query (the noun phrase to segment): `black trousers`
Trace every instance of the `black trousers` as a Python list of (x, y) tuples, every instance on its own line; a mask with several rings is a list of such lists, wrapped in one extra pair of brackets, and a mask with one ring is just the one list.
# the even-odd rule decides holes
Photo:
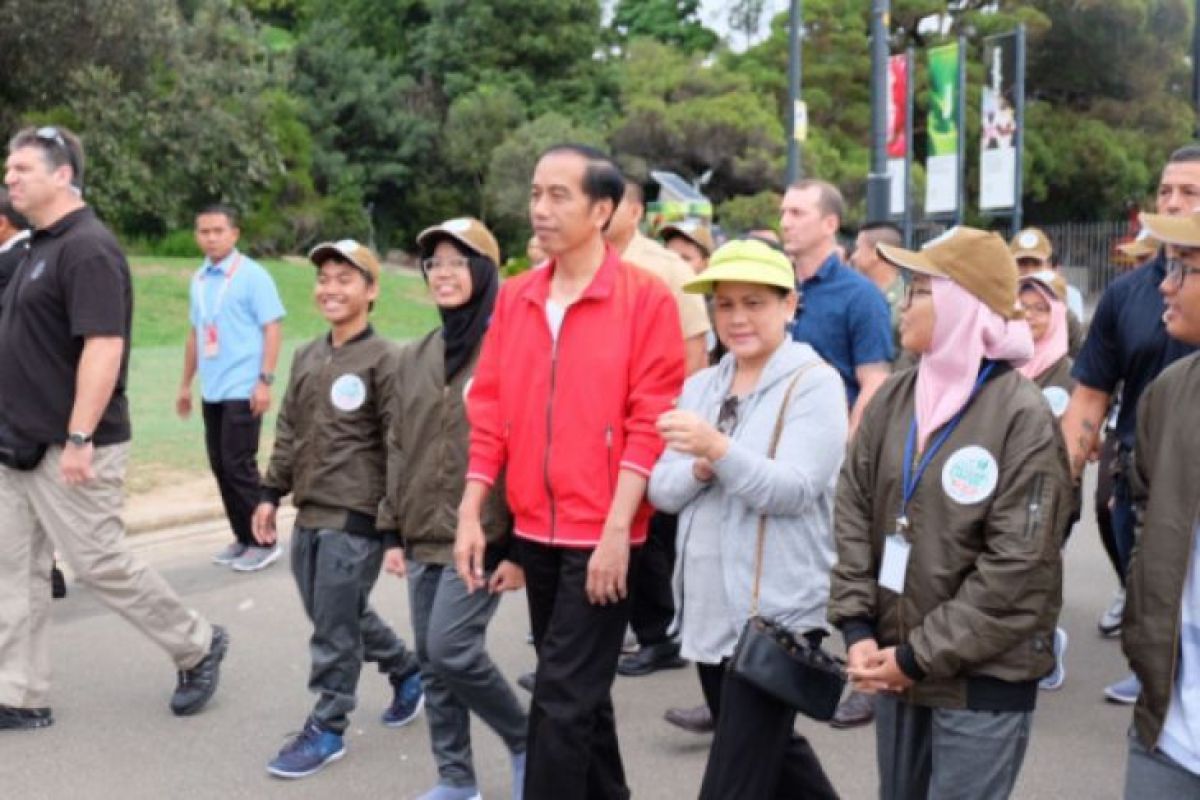
[(796, 712), (727, 670), (724, 663), (720, 665), (698, 664), (702, 691), (717, 724), (700, 793), (701, 800), (836, 800), (838, 796), (810, 744), (794, 730)]
[(651, 517), (647, 540), (642, 550), (637, 569), (632, 574), (630, 624), (640, 646), (647, 646), (658, 644), (667, 640), (669, 628), (675, 614), (672, 581), (676, 554), (677, 516), (658, 512)]
[(1098, 529), (1103, 546), (1122, 587), (1125, 585), (1125, 575), (1121, 564), (1109, 502), (1113, 498), (1114, 486), (1114, 476), (1119, 440), (1115, 433), (1109, 432), (1102, 443), (1098, 466), (1097, 481), (1094, 498), (1094, 505)]
[[(547, 546), (519, 539), (518, 553), (526, 574), (526, 589), (532, 630), (538, 659), (535, 686), (530, 707), (525, 792), (526, 800), (625, 800), (630, 797), (619, 749), (611, 691), (629, 613), (629, 599), (605, 606), (590, 604), (585, 592), (588, 561), (593, 551)], [(629, 573), (635, 573), (640, 547), (631, 550)]]
[(229, 400), (217, 403), (203, 402), (203, 409), (206, 446), (210, 467), (217, 482), (226, 514), (237, 541), (246, 546), (255, 546), (251, 526), (251, 518), (260, 498), (261, 478), (257, 463), (257, 456), (262, 418), (251, 413), (249, 400)]

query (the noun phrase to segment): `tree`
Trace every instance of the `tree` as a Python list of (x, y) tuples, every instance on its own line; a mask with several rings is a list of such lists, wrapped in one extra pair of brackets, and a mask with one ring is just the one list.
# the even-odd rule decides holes
[(650, 38), (688, 53), (707, 53), (712, 51), (720, 41), (717, 34), (703, 24), (699, 18), (700, 0), (618, 0), (610, 26), (614, 43), (620, 47), (637, 38)]
[(488, 216), (484, 185), (493, 152), (509, 133), (525, 121), (524, 111), (519, 99), (512, 90), (485, 85), (460, 97), (450, 106), (443, 131), (443, 150), (453, 169), (471, 178), (479, 200), (477, 215), (481, 220)]

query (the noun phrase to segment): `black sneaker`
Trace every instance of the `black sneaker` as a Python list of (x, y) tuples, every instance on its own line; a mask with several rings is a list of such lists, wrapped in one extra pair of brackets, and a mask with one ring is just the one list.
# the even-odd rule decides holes
[(29, 730), (48, 727), (53, 724), (53, 720), (50, 708), (17, 708), (4, 705), (0, 705), (0, 730)]
[(177, 686), (170, 702), (171, 711), (178, 716), (192, 715), (203, 709), (215, 692), (219, 682), (220, 666), (228, 648), (229, 638), (227, 631), (222, 626), (214, 625), (211, 645), (208, 654), (194, 667), (188, 670), (179, 671)]

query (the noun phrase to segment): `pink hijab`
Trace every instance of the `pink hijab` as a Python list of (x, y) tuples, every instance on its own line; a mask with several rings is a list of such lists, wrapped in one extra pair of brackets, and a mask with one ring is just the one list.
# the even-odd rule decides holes
[(970, 397), (979, 373), (981, 361), (985, 358), (1021, 365), (1033, 357), (1034, 349), (1030, 328), (1024, 320), (1006, 320), (952, 280), (932, 278), (933, 303), (936, 316), (931, 350), (921, 356), (918, 368), (915, 402), (919, 451), (923, 451), (930, 436), (955, 416), (965, 405)]
[(1034, 353), (1032, 358), (1017, 370), (1033, 381), (1053, 366), (1067, 354), (1069, 349), (1068, 338), (1067, 311), (1066, 305), (1048, 288), (1040, 280), (1021, 280), (1020, 287), (1022, 291), (1028, 288), (1032, 288), (1047, 301), (1051, 310), (1049, 323), (1046, 331), (1042, 338), (1034, 343)]

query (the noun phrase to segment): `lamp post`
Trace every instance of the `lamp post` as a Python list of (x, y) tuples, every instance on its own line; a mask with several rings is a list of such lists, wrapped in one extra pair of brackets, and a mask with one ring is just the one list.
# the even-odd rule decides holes
[(800, 98), (802, 71), (802, 25), (803, 5), (802, 0), (791, 0), (789, 23), (788, 116), (787, 122), (788, 142), (787, 181), (789, 185), (799, 180), (802, 169), (801, 137), (805, 134), (798, 123), (802, 122), (806, 126), (806, 119), (800, 120), (802, 106)]
[(870, 165), (867, 183), (867, 221), (880, 222), (888, 219), (890, 215), (890, 177), (887, 171), (887, 78), (889, 47), (888, 34), (890, 11), (890, 0), (872, 0), (870, 31), (871, 69), (871, 132)]

